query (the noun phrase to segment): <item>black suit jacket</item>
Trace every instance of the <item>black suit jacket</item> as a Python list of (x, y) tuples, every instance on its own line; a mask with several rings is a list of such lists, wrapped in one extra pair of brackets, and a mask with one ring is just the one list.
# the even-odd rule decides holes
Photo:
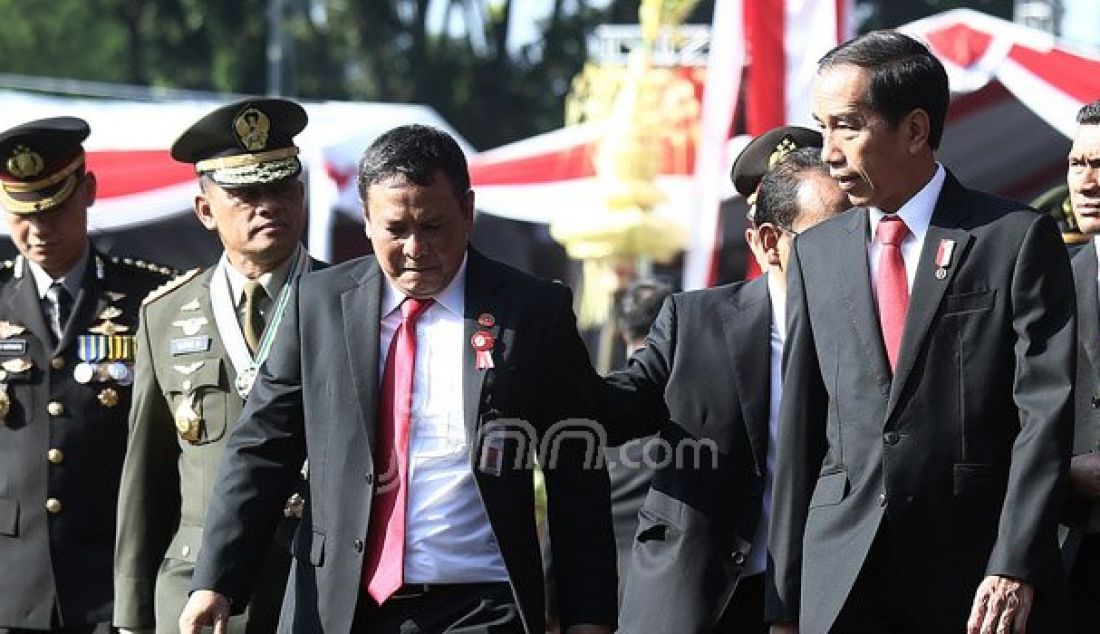
[(625, 370), (608, 375), (600, 416), (615, 433), (616, 440), (660, 427), (658, 447), (671, 453), (646, 456), (657, 465), (650, 490), (642, 507), (621, 613), (624, 632), (649, 633), (712, 632), (730, 600), (746, 560), (761, 515), (768, 436), (771, 310), (766, 277), (750, 282), (678, 294), (667, 299), (648, 336), (645, 347), (634, 354)]
[[(1073, 450), (1074, 456), (1100, 451), (1100, 300), (1098, 296), (1098, 268), (1095, 242), (1090, 240), (1088, 245), (1078, 251), (1072, 258), (1072, 267), (1076, 291), (1078, 336), (1076, 370), (1074, 419), (1075, 427)], [(1091, 528), (1094, 532), (1096, 519), (1091, 521), (1094, 526), (1089, 526), (1091, 516), (1100, 514), (1096, 502), (1074, 493), (1069, 498), (1067, 521), (1077, 538)], [(1076, 550), (1071, 543), (1070, 548)]]
[[(202, 549), (194, 578), (195, 588), (208, 588), (238, 599), (247, 596), (269, 537), (303, 458), (309, 457), (309, 500), (293, 546), (294, 559), (279, 631), (289, 632), (346, 632), (351, 626), (359, 593), (364, 546), (375, 479), (371, 448), (376, 432), (380, 307), (384, 277), (372, 255), (302, 277), (277, 339), (228, 444), (206, 523)], [(465, 341), (480, 329), (491, 330), (495, 339), (492, 370), (476, 370), (473, 346), (465, 345), (462, 371), (465, 414), (472, 468), (528, 632), (545, 630), (542, 575), (534, 513), (534, 491), (528, 450), (540, 442), (551, 449), (542, 453), (562, 623), (615, 623), (616, 583), (607, 476), (590, 422), (564, 425), (584, 432), (584, 442), (567, 440), (558, 421), (594, 418), (586, 351), (576, 331), (568, 288), (527, 276), (469, 250), (466, 275)], [(507, 428), (500, 474), (480, 468), (486, 438)], [(496, 324), (487, 328), (477, 324), (481, 313), (493, 314)]]
[[(1020, 578), (1038, 586), (1030, 631), (1058, 632), (1063, 594), (1055, 531), (1072, 436), (1072, 375), (1075, 349), (1074, 298), (1069, 262), (1054, 221), (1020, 205), (964, 188), (949, 173), (932, 215), (912, 290), (896, 373), (891, 378), (871, 292), (867, 254), (868, 210), (859, 207), (812, 229), (795, 240), (790, 263), (788, 332), (771, 539), (779, 613), (787, 620), (800, 620), (802, 633), (826, 632), (841, 609), (881, 524), (888, 527), (888, 543), (906, 587), (898, 590), (921, 616), (918, 631), (961, 631), (977, 587), (986, 574)], [(943, 274), (937, 275), (936, 253), (942, 239), (956, 242), (953, 257)]]
[[(27, 372), (2, 374), (12, 405), (0, 428), (0, 628), (47, 630), (60, 624), (69, 627), (110, 621), (112, 608), (112, 558), (114, 545), (115, 507), (126, 441), (131, 389), (127, 381), (94, 379), (84, 384), (75, 381), (72, 370), (80, 361), (77, 338), (105, 321), (101, 316), (116, 313), (109, 321), (126, 329), (115, 336), (130, 342), (137, 328), (141, 301), (151, 290), (168, 280), (167, 269), (130, 261), (117, 262), (91, 249), (79, 293), (73, 299), (71, 318), (57, 343), (43, 314), (33, 275), (24, 263), (7, 263), (0, 273), (0, 320), (23, 327), (24, 331), (0, 338), (0, 362), (22, 359), (33, 365)], [(49, 461), (47, 451), (58, 450)]]

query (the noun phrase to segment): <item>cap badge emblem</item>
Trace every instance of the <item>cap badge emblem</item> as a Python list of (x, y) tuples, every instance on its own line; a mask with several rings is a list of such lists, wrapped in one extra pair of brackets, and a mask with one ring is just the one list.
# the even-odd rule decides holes
[(44, 161), (42, 156), (23, 145), (20, 145), (15, 147), (6, 164), (7, 170), (12, 176), (21, 179), (31, 178), (37, 176), (43, 172), (44, 168)]
[(270, 128), (270, 120), (263, 112), (254, 107), (250, 106), (237, 115), (234, 121), (234, 129), (242, 146), (247, 150), (253, 152), (262, 150), (266, 147)]

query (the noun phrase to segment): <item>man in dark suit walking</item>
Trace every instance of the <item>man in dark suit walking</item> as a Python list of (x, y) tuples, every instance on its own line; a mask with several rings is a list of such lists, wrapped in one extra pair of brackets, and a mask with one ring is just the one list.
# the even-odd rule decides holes
[(650, 427), (659, 427), (658, 438), (642, 457), (654, 468), (653, 482), (642, 507), (621, 611), (622, 631), (634, 634), (733, 633), (765, 632), (764, 579), (768, 501), (774, 464), (774, 436), (781, 385), (780, 368), (784, 334), (785, 266), (790, 241), (799, 232), (846, 209), (848, 202), (811, 146), (789, 153), (796, 145), (820, 144), (820, 136), (807, 129), (783, 128), (759, 136), (739, 157), (734, 177), (745, 170), (755, 172), (754, 186), (764, 175), (749, 237), (765, 275), (750, 282), (673, 295), (665, 302), (644, 346), (632, 356), (626, 369), (609, 375), (600, 417), (615, 431), (643, 433)]
[(360, 189), (374, 255), (305, 276), (289, 304), (278, 339), (260, 373), (228, 446), (208, 516), (192, 596), (179, 623), (184, 633), (224, 620), (253, 586), (257, 564), (303, 457), (309, 457), (309, 494), (293, 547), (294, 559), (279, 629), (285, 632), (543, 632), (543, 583), (535, 523), (532, 460), (537, 444), (545, 477), (560, 616), (566, 633), (609, 632), (615, 625), (616, 582), (607, 479), (595, 431), (587, 354), (576, 330), (567, 288), (540, 281), (488, 259), (468, 246), (474, 202), (464, 157), (453, 138), (425, 126), (403, 126), (380, 136), (360, 162)]
[(19, 257), (0, 266), (0, 634), (53, 631), (75, 634), (109, 634), (112, 608), (111, 568), (119, 481), (126, 444), (136, 332), (142, 297), (170, 278), (169, 269), (127, 259), (119, 261), (98, 252), (88, 239), (88, 209), (96, 198), (96, 175), (86, 167), (83, 142), (90, 132), (87, 122), (70, 116), (28, 122), (0, 133), (0, 206)]
[(1099, 279), (1096, 239), (1100, 232), (1100, 101), (1094, 101), (1081, 109), (1077, 116), (1078, 128), (1069, 154), (1067, 180), (1070, 201), (1077, 226), (1089, 242), (1071, 259), (1076, 290), (1078, 335), (1075, 392), (1073, 456), (1070, 469), (1071, 494), (1068, 506), (1068, 531), (1063, 548), (1069, 575), (1069, 588), (1076, 632), (1094, 632), (1097, 624), (1096, 608), (1100, 603), (1100, 300), (1098, 296)]
[(823, 160), (857, 208), (798, 237), (792, 250), (785, 385), (780, 425), (771, 545), (780, 613), (803, 632), (986, 632), (997, 627), (1040, 632), (1061, 632), (1065, 610), (1056, 528), (1070, 446), (1075, 323), (1072, 281), (1065, 250), (1053, 220), (1021, 205), (962, 187), (935, 159), (948, 103), (947, 74), (925, 46), (894, 31), (869, 33), (834, 49), (822, 59), (815, 84), (813, 112), (824, 134)]

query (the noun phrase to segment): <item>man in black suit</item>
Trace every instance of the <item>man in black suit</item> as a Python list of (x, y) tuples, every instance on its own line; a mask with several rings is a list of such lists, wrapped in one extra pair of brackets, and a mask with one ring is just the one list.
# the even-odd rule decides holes
[(1070, 450), (1075, 326), (1072, 276), (1054, 220), (1022, 205), (964, 188), (935, 159), (948, 104), (948, 82), (943, 66), (923, 45), (894, 31), (870, 32), (835, 49), (822, 58), (815, 84), (813, 112), (824, 134), (823, 159), (856, 208), (801, 235), (794, 243), (789, 271), (788, 334), (771, 537), (778, 615), (804, 632), (922, 632), (1063, 631), (1066, 607), (1055, 531)]
[(607, 475), (596, 439), (587, 355), (575, 327), (569, 290), (560, 285), (538, 280), (490, 260), (468, 246), (474, 203), (463, 152), (447, 134), (424, 126), (403, 126), (386, 133), (368, 148), (360, 163), (360, 189), (374, 254), (303, 277), (290, 303), (278, 336), (231, 437), (207, 517), (193, 593), (180, 622), (182, 632), (198, 632), (203, 624), (220, 623), (241, 604), (255, 582), (256, 569), (302, 460), (309, 457), (309, 494), (292, 549), (294, 558), (279, 628), (284, 632), (439, 632), (544, 632), (543, 582), (534, 514), (533, 461), (536, 445), (545, 477), (560, 616), (566, 633), (605, 633), (614, 628), (616, 582)]
[(658, 439), (642, 458), (655, 469), (652, 484), (641, 510), (621, 613), (622, 631), (636, 634), (738, 632), (764, 632), (764, 579), (768, 498), (774, 464), (772, 446), (780, 386), (786, 253), (794, 234), (844, 210), (849, 205), (812, 147), (789, 153), (797, 138), (800, 145), (821, 140), (812, 130), (785, 127), (758, 137), (739, 157), (735, 176), (751, 164), (758, 180), (779, 155), (786, 155), (763, 179), (750, 237), (765, 275), (750, 282), (673, 295), (664, 304), (643, 348), (635, 353), (624, 370), (608, 375), (601, 417), (615, 431), (640, 433), (659, 427)]
[(86, 167), (83, 142), (90, 132), (87, 122), (70, 116), (28, 122), (0, 133), (0, 200), (9, 233), (20, 255), (0, 267), (0, 634), (59, 630), (71, 634), (109, 634), (112, 608), (112, 557), (120, 474), (126, 445), (136, 332), (142, 298), (169, 279), (169, 269), (129, 260), (117, 261), (98, 252), (87, 238), (87, 215), (96, 195), (96, 175)]
[(1075, 632), (1095, 632), (1097, 620), (1096, 608), (1100, 603), (1100, 301), (1098, 297), (1098, 273), (1096, 236), (1100, 234), (1100, 101), (1094, 101), (1081, 109), (1077, 116), (1078, 128), (1069, 154), (1067, 182), (1072, 210), (1078, 228), (1088, 242), (1071, 260), (1076, 285), (1078, 340), (1075, 391), (1075, 431), (1070, 474), (1071, 490), (1067, 536), (1062, 548), (1068, 565), (1070, 597), (1073, 608)]

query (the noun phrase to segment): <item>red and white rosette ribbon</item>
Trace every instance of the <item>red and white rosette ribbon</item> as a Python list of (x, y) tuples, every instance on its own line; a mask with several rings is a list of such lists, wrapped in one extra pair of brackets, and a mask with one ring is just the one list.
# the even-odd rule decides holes
[(477, 369), (481, 370), (492, 369), (494, 365), (491, 352), (494, 346), (495, 342), (493, 335), (489, 331), (481, 330), (474, 333), (471, 339), (471, 343), (475, 351), (475, 364)]

